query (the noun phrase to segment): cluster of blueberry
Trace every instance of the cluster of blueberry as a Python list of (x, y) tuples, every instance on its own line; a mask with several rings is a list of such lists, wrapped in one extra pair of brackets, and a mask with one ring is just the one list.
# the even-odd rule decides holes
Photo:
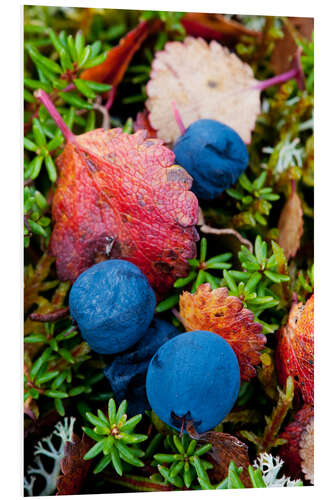
[[(72, 287), (69, 300), (71, 315), (76, 321), (83, 337), (94, 351), (103, 354), (118, 354), (105, 372), (117, 399), (126, 398), (129, 402), (129, 413), (142, 411), (150, 406), (165, 423), (177, 429), (182, 428), (186, 422), (191, 421), (199, 433), (213, 428), (224, 419), (234, 405), (240, 387), (240, 373), (237, 359), (230, 345), (222, 338), (214, 333), (205, 331), (194, 331), (182, 334), (170, 324), (161, 320), (153, 319), (156, 302), (155, 295), (144, 274), (132, 263), (121, 260), (110, 260), (95, 265), (81, 274)], [(248, 164), (248, 154), (246, 146), (237, 133), (228, 126), (213, 120), (198, 120), (189, 127), (173, 146), (177, 163), (183, 166), (193, 178), (193, 191), (199, 198), (206, 199), (214, 198), (236, 181)]]

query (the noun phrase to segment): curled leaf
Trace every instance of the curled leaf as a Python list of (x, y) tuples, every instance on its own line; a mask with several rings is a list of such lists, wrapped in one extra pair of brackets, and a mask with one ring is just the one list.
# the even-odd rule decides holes
[(199, 286), (195, 293), (183, 292), (179, 300), (181, 318), (187, 331), (200, 330), (212, 331), (225, 339), (233, 349), (237, 357), (239, 363), (242, 380), (248, 380), (256, 375), (256, 370), (254, 366), (260, 364), (260, 354), (264, 347), (267, 338), (261, 332), (263, 327), (258, 323), (254, 322), (253, 313), (249, 310), (244, 308), (242, 302), (238, 297), (228, 296), (228, 288), (222, 288), (211, 290), (211, 286), (207, 283)]
[(209, 44), (201, 38), (188, 37), (182, 42), (171, 42), (167, 43), (164, 50), (156, 54), (152, 66), (151, 78), (147, 85), (147, 92), (148, 98), (146, 105), (150, 113), (149, 120), (153, 128), (157, 130), (157, 136), (161, 138), (168, 143), (174, 142), (180, 134), (177, 124), (174, 118), (171, 104), (174, 100), (186, 128), (196, 120), (204, 118), (214, 119), (226, 124), (235, 129), (245, 142), (249, 144), (251, 137), (251, 132), (254, 127), (257, 115), (260, 111), (260, 91), (255, 87), (257, 82), (254, 78), (252, 68), (242, 61), (234, 54), (214, 40)]
[(101, 64), (85, 70), (81, 74), (80, 78), (86, 80), (108, 83), (116, 87), (121, 82), (125, 72), (133, 56), (150, 32), (150, 26), (148, 22), (143, 21), (134, 29), (128, 33), (125, 37), (120, 40), (119, 45), (111, 49), (108, 53), (106, 60)]
[(73, 434), (72, 441), (67, 441), (64, 450), (64, 456), (60, 463), (62, 475), (59, 476), (57, 482), (57, 495), (70, 495), (79, 494), (92, 462), (83, 459), (84, 456), (91, 447), (93, 441), (87, 436), (84, 433), (81, 439), (77, 435)]
[(313, 406), (305, 405), (297, 412), (293, 419), (286, 427), (280, 437), (288, 441), (279, 450), (279, 456), (283, 459), (285, 472), (293, 478), (299, 477), (303, 474), (313, 485), (314, 453), (314, 411)]
[(128, 136), (119, 129), (107, 130), (98, 129), (79, 136), (67, 143), (63, 152), (56, 161), (60, 174), (57, 190), (53, 200), (52, 214), (55, 224), (50, 243), (51, 249), (56, 258), (57, 270), (60, 279), (73, 281), (86, 269), (98, 261), (114, 258), (121, 258), (136, 264), (146, 275), (154, 289), (161, 294), (168, 290), (175, 280), (188, 272), (188, 259), (195, 257), (195, 242), (198, 236), (194, 226), (197, 220), (198, 203), (194, 194), (189, 190), (193, 181), (183, 168), (173, 165), (174, 153), (162, 145), (162, 141), (157, 139), (145, 140), (144, 130)]
[(295, 387), (302, 395), (304, 402), (313, 404), (314, 400), (314, 294), (308, 300), (305, 305), (301, 303), (293, 305), (290, 311), (288, 322), (280, 331), (276, 352), (277, 373), (282, 384), (288, 376), (293, 376), (295, 383)]
[(287, 260), (291, 257), (295, 256), (300, 246), (301, 238), (303, 234), (303, 213), (301, 201), (297, 193), (293, 192), (282, 209), (278, 224), (279, 234), (278, 245), (283, 248)]

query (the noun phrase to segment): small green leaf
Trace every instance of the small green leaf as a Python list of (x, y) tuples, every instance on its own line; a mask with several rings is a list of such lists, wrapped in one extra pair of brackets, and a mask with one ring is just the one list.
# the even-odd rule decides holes
[(60, 391), (46, 390), (44, 394), (49, 397), (54, 398), (61, 398), (59, 399), (67, 398), (68, 396), (68, 394), (66, 392)]
[(112, 460), (112, 456), (110, 455), (105, 455), (100, 461), (95, 468), (93, 472), (94, 474), (98, 474), (99, 473), (107, 467)]
[(125, 400), (123, 400), (119, 406), (118, 411), (117, 409), (116, 420), (116, 424), (118, 425), (122, 417), (125, 415), (127, 407), (127, 401)]
[(138, 415), (137, 415), (128, 420), (126, 423), (121, 426), (121, 431), (124, 432), (131, 432), (135, 427), (141, 420), (142, 419), (142, 415), (140, 414)]
[(51, 156), (49, 155), (48, 154), (45, 158), (45, 163), (46, 169), (48, 173), (49, 178), (51, 182), (55, 182), (57, 178), (57, 171), (55, 165)]
[(112, 463), (118, 475), (122, 476), (122, 471), (123, 473), (121, 461), (117, 448), (113, 447), (111, 449), (111, 453)]
[(162, 301), (156, 306), (155, 311), (156, 313), (160, 313), (172, 308), (173, 307), (177, 304), (178, 304), (179, 299), (179, 295), (173, 295)]
[(110, 425), (114, 424), (116, 419), (116, 405), (114, 399), (111, 398), (108, 403), (108, 416)]

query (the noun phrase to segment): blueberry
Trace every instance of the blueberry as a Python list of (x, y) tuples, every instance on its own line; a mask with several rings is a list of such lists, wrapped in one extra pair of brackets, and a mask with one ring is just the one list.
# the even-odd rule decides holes
[(173, 150), (176, 156), (176, 163), (180, 165), (192, 176), (193, 180), (192, 191), (196, 194), (199, 199), (212, 199), (217, 197), (226, 189), (236, 182), (238, 178), (247, 167), (249, 159), (247, 148), (240, 136), (230, 127), (217, 121), (208, 119), (201, 119), (191, 124), (183, 135), (179, 137), (174, 146)]
[(117, 403), (119, 404), (125, 398), (128, 404), (127, 409), (128, 415), (135, 415), (141, 413), (150, 408), (146, 395), (146, 390), (145, 383), (148, 366), (151, 359), (158, 349), (166, 342), (180, 333), (174, 326), (167, 322), (159, 319), (154, 319), (148, 330), (138, 343), (127, 351), (117, 355), (112, 363), (104, 371), (105, 375), (109, 381)]
[(152, 320), (156, 303), (155, 295), (145, 276), (138, 267), (128, 261), (111, 259), (97, 264), (84, 271), (75, 282), (70, 292), (69, 301), (70, 313), (77, 322), (83, 338), (94, 351), (103, 354), (111, 354), (123, 351), (135, 344), (144, 334)]
[(162, 421), (178, 430), (182, 426), (182, 420), (193, 422), (196, 430), (201, 433), (213, 428), (223, 420), (232, 408), (238, 395), (240, 384), (240, 373), (237, 359), (231, 347), (223, 338), (212, 332), (200, 331), (192, 331), (180, 335), (168, 341), (156, 352), (149, 365), (146, 381), (147, 397), (152, 408)]

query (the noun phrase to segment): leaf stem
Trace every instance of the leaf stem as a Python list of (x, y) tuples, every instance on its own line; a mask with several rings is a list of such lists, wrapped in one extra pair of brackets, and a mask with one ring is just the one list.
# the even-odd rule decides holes
[(61, 131), (65, 138), (67, 142), (72, 142), (73, 144), (76, 140), (75, 136), (66, 124), (47, 93), (43, 89), (39, 89), (34, 92), (34, 96), (43, 104)]

